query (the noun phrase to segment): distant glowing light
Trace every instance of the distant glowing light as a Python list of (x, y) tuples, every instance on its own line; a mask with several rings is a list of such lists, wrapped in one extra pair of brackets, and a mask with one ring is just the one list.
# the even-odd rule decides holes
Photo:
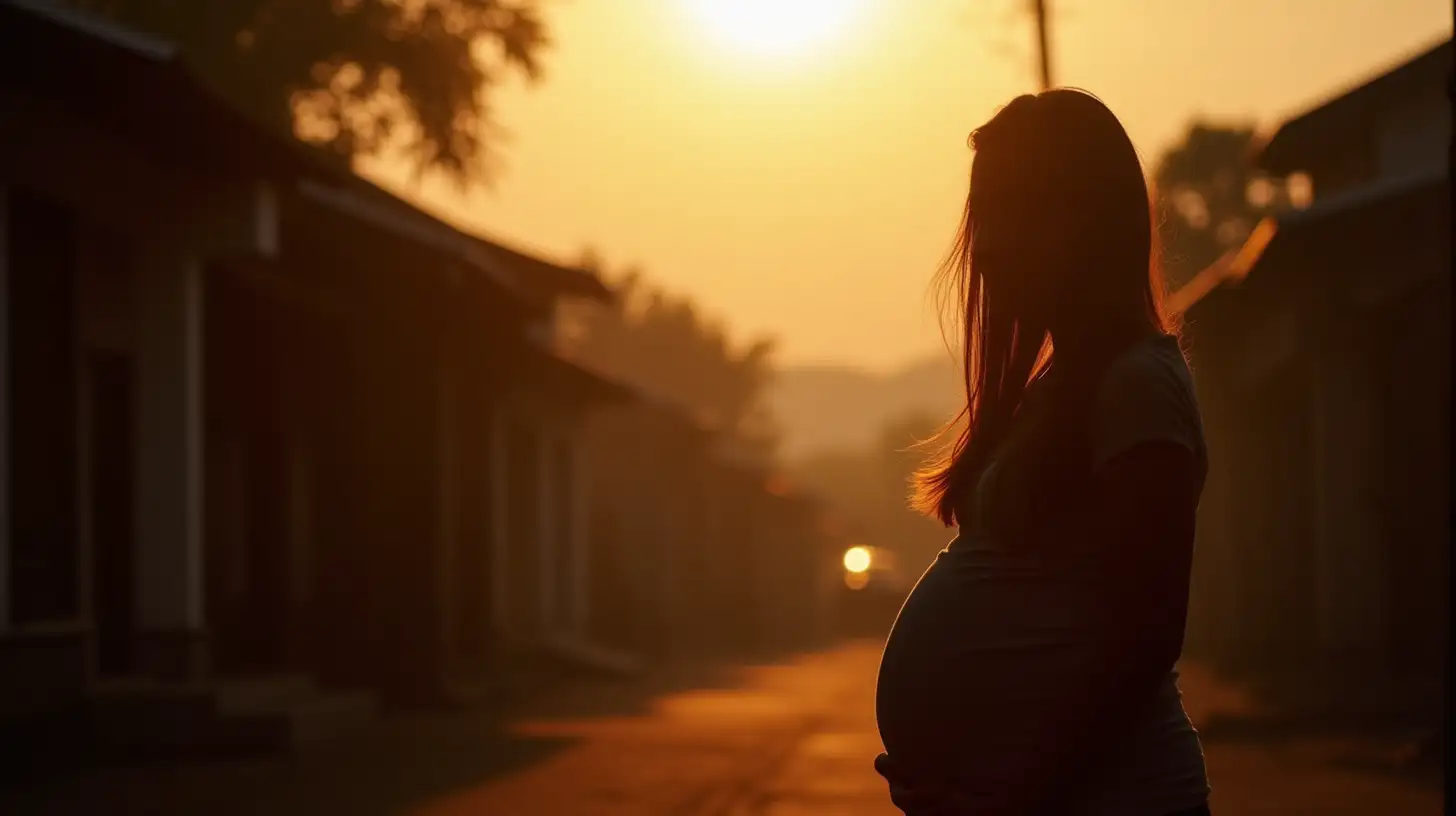
[(1296, 209), (1305, 209), (1311, 205), (1313, 197), (1313, 185), (1310, 176), (1304, 173), (1297, 173), (1290, 176), (1287, 180), (1287, 192), (1291, 205)]
[(767, 54), (800, 51), (834, 37), (854, 18), (863, 0), (687, 0), (702, 22), (719, 38), (744, 50)]
[(851, 574), (864, 574), (870, 569), (872, 559), (870, 550), (866, 547), (856, 546), (847, 550), (843, 557), (843, 564), (846, 571)]
[(844, 576), (845, 585), (848, 589), (856, 591), (863, 590), (868, 586), (869, 580), (869, 575), (865, 572), (846, 572)]

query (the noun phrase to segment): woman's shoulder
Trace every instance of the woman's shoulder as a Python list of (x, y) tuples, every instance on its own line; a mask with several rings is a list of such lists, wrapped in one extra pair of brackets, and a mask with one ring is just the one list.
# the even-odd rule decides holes
[(1096, 459), (1101, 462), (1141, 441), (1169, 441), (1184, 445), (1196, 453), (1203, 452), (1202, 429), (1192, 375), (1176, 336), (1160, 335), (1139, 342), (1122, 353), (1108, 365), (1098, 384), (1093, 402), (1093, 431)]
[(1177, 336), (1160, 334), (1143, 340), (1125, 350), (1108, 365), (1099, 382), (1097, 393), (1098, 399), (1116, 399), (1130, 394), (1137, 397), (1182, 395), (1192, 399), (1194, 390), (1192, 375)]

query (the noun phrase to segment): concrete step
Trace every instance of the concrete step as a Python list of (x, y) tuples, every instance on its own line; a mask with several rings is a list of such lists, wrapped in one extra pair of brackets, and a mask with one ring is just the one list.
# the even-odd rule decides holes
[(95, 690), (90, 704), (90, 727), (97, 747), (104, 757), (141, 759), (154, 757), (227, 756), (283, 750), (360, 731), (376, 718), (377, 706), (371, 694), (354, 692), (322, 692), (307, 678), (292, 676), (235, 678), (200, 684), (169, 684), (140, 681), (108, 684)]
[(505, 696), (499, 678), (494, 676), (462, 680), (458, 679), (450, 682), (442, 689), (440, 703), (448, 708), (463, 709), (479, 708), (502, 700)]
[(212, 719), (215, 714), (215, 702), (205, 688), (189, 684), (169, 684), (139, 680), (109, 682), (92, 690), (87, 708), (88, 724), (98, 746), (106, 753), (142, 752), (147, 744), (169, 745), (196, 731), (197, 724)]
[(294, 704), (314, 698), (321, 692), (310, 678), (300, 675), (271, 675), (258, 677), (223, 678), (211, 684), (219, 712), (223, 714), (254, 714), (284, 711)]
[(367, 729), (376, 719), (378, 708), (374, 696), (364, 692), (338, 692), (318, 695), (309, 700), (299, 702), (286, 713), (288, 746), (294, 747), (356, 735)]
[(210, 703), (204, 706), (183, 697), (184, 702), (167, 705), (151, 701), (145, 704), (131, 702), (121, 705), (93, 708), (91, 730), (94, 745), (101, 759), (126, 761), (156, 759), (240, 756), (268, 751), (278, 746), (277, 727), (264, 718), (250, 717), (220, 717)]
[(625, 678), (639, 676), (643, 670), (642, 662), (636, 657), (584, 639), (568, 636), (557, 636), (546, 639), (542, 647), (553, 658), (570, 667), (590, 672)]

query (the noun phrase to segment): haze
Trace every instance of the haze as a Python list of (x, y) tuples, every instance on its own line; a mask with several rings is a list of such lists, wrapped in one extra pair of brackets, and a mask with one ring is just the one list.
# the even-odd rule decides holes
[[(494, 188), (463, 193), (431, 179), (413, 190), (399, 165), (381, 160), (366, 170), (451, 222), (566, 260), (593, 246), (615, 267), (637, 263), (656, 281), (692, 295), (742, 337), (764, 333), (778, 337), (783, 364), (836, 362), (883, 371), (942, 348), (926, 284), (950, 239), (966, 188), (968, 131), (1014, 94), (1035, 89), (1032, 32), (1019, 0), (860, 0), (844, 24), (796, 49), (737, 49), (693, 10), (694, 0), (560, 0), (549, 8), (555, 43), (543, 82), (531, 89), (514, 84), (501, 92), (496, 116), (507, 132)], [(1097, 92), (1123, 119), (1148, 164), (1198, 115), (1255, 122), (1266, 128), (1451, 32), (1451, 7), (1447, 0), (1063, 0), (1052, 3), (1055, 80)]]

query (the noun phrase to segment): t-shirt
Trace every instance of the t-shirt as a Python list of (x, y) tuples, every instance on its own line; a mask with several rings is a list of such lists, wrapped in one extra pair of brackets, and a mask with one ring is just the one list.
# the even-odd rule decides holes
[[(1091, 390), (1085, 410), (1057, 415), (1051, 396), (1056, 371), (1031, 387), (1010, 431), (983, 471), (959, 535), (924, 573), (902, 608), (884, 650), (877, 689), (877, 717), (885, 748), (897, 765), (925, 770), (939, 778), (954, 778), (962, 795), (1000, 788), (1010, 767), (1003, 762), (1017, 752), (1036, 751), (1029, 735), (1076, 690), (1077, 677), (1102, 659), (1099, 634), (1108, 623), (1103, 560), (1095, 547), (1077, 535), (1085, 526), (1089, 478), (1096, 467), (1142, 442), (1159, 441), (1184, 445), (1196, 455), (1200, 487), (1206, 467), (1206, 452), (1192, 378), (1175, 338), (1161, 336), (1135, 345), (1109, 364)], [(1078, 814), (1162, 814), (1197, 807), (1206, 800), (1208, 789), (1200, 743), (1183, 709), (1175, 673), (1170, 673), (1143, 710), (1121, 733), (1106, 735), (1106, 766), (1078, 796)], [(1052, 470), (1039, 466), (1051, 456), (1071, 465)], [(1068, 477), (1057, 486), (1053, 473)]]

